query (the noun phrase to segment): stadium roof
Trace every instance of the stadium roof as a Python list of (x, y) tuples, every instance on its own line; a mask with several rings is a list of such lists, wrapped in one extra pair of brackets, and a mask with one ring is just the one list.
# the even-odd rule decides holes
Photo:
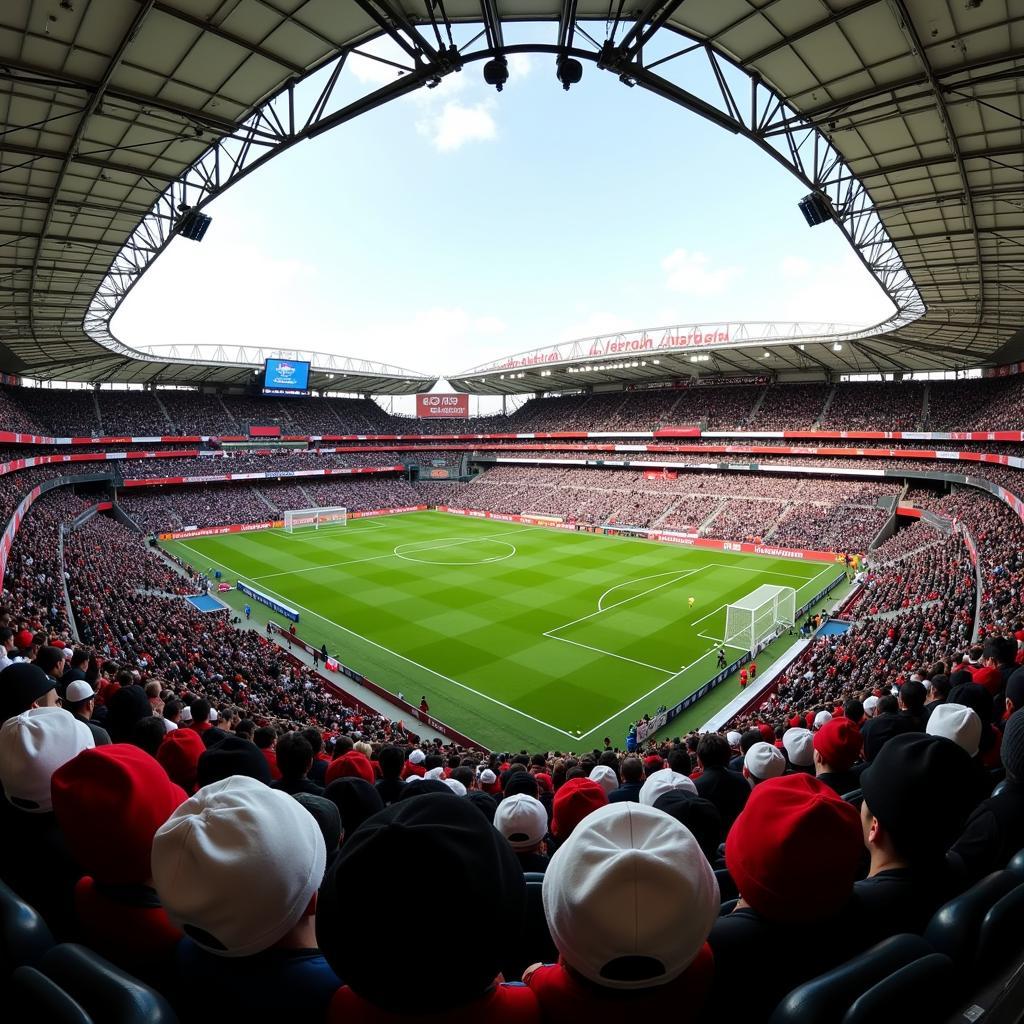
[[(217, 361), (181, 353), (145, 354), (114, 340), (108, 324), (117, 306), (180, 225), (182, 213), (200, 208), (275, 154), (468, 64), (523, 51), (546, 53), (565, 79), (572, 79), (572, 61), (590, 62), (743, 135), (791, 169), (809, 188), (895, 302), (894, 317), (866, 333), (811, 338), (802, 327), (737, 346), (736, 333), (701, 350), (712, 359), (692, 363), (685, 349), (647, 366), (694, 371), (764, 372), (763, 348), (770, 347), (778, 367), (884, 373), (1021, 359), (1024, 227), (1019, 34), (1024, 17), (1024, 0), (653, 0), (624, 14), (621, 5), (573, 0), (272, 0), (39, 0), (0, 6), (0, 368), (42, 378), (98, 381), (242, 382), (262, 357), (252, 350), (223, 348)], [(344, 64), (350, 50), (386, 32), (402, 50), (394, 82), (353, 99)], [(321, 365), (313, 386), (397, 393), (429, 388), (435, 377), (348, 359), (347, 381)], [(556, 366), (578, 385), (572, 356), (530, 365), (509, 384), (479, 368), (451, 378), (476, 392), (551, 389)], [(672, 76), (700, 62), (711, 86), (700, 96), (686, 90)], [(502, 28), (511, 21), (537, 23), (536, 42), (506, 45)], [(586, 371), (591, 382), (626, 380), (622, 367)]]

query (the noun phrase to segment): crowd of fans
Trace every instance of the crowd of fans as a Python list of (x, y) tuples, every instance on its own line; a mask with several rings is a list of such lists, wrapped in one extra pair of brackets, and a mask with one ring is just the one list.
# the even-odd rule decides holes
[(886, 383), (848, 383), (837, 387), (831, 403), (819, 423), (820, 429), (897, 430), (912, 430), (918, 428), (922, 418), (925, 386), (923, 382), (905, 381), (897, 385)]

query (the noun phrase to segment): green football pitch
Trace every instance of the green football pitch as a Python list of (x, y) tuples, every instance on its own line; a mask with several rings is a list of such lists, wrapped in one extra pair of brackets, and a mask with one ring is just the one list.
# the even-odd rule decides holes
[[(643, 540), (460, 517), (438, 512), (419, 512), (367, 519), (292, 533), (276, 530), (165, 542), (165, 547), (203, 572), (217, 567), (231, 584), (240, 579), (300, 612), (299, 634), (372, 680), (416, 704), (425, 694), (434, 716), (494, 749), (589, 749), (608, 736), (620, 746), (630, 722), (662, 705), (672, 706), (714, 675), (725, 626), (725, 606), (767, 583), (795, 588), (798, 608), (844, 570), (842, 566), (694, 549)], [(673, 736), (702, 722), (737, 693), (737, 683), (729, 679), (668, 727)], [(258, 621), (275, 616), (257, 602), (249, 600)], [(238, 609), (248, 600), (236, 591), (225, 597)], [(772, 648), (789, 646), (793, 638), (781, 637)], [(758, 665), (772, 661), (770, 648)]]

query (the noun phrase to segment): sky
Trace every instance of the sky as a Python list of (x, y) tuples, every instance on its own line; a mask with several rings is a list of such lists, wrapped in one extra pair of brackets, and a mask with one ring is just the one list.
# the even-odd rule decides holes
[[(645, 327), (736, 320), (820, 320), (867, 325), (887, 318), (893, 307), (831, 224), (809, 229), (796, 205), (807, 189), (759, 148), (681, 108), (585, 63), (582, 82), (563, 92), (548, 54), (512, 57), (511, 77), (502, 94), (484, 84), (480, 63), (285, 152), (205, 208), (214, 220), (202, 244), (176, 238), (124, 302), (112, 324), (116, 337), (137, 348), (170, 343), (254, 344), (272, 348), (305, 348), (373, 359), (444, 376), (508, 354), (580, 337)], [(395, 70), (374, 60), (352, 56), (345, 71), (349, 98), (394, 79)], [(681, 67), (675, 79), (706, 96), (703, 74)], [(554, 28), (517, 27), (505, 40), (543, 37)], [(395, 53), (380, 41), (368, 49), (386, 57)]]

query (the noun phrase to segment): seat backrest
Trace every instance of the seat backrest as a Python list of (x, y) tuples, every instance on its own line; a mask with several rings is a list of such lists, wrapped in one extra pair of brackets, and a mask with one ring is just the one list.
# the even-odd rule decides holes
[(558, 952), (550, 935), (544, 911), (542, 899), (543, 873), (528, 872), (524, 875), (526, 882), (526, 914), (521, 942), (517, 948), (510, 950), (501, 971), (507, 981), (518, 981), (526, 968), (536, 963), (555, 963), (558, 958)]
[(55, 946), (43, 956), (38, 966), (40, 971), (56, 984), (98, 1022), (105, 1024), (176, 1024), (177, 1017), (163, 996), (85, 947), (77, 944), (67, 943)]
[(863, 801), (863, 790), (859, 788), (842, 795), (842, 799), (846, 802), (851, 804), (859, 809)]
[(881, 1021), (904, 1020), (944, 1020), (956, 997), (955, 975), (952, 960), (941, 954), (933, 953), (895, 970), (857, 998), (842, 1018), (842, 1024), (877, 1024)]
[(964, 893), (945, 904), (935, 913), (924, 932), (924, 937), (934, 950), (949, 956), (957, 967), (972, 967), (975, 962), (977, 944), (982, 921), (997, 901), (1020, 883), (1020, 876), (1010, 871), (996, 871), (978, 882)]
[(1020, 927), (1024, 917), (1024, 882), (1000, 898), (986, 913), (979, 930), (977, 949), (977, 962), (987, 971), (994, 971), (1005, 965), (1024, 950), (1024, 930)]
[(31, 1020), (45, 1021), (49, 1024), (96, 1024), (90, 1015), (58, 985), (35, 968), (28, 966), (19, 966), (4, 985), (5, 1003), (31, 1008)]
[(1004, 791), (1010, 783), (1004, 778), (995, 785), (992, 791), (991, 796), (995, 797)]
[(1024, 848), (1016, 853), (1007, 866), (1007, 870), (1024, 876)]
[(47, 950), (54, 946), (55, 941), (46, 923), (40, 914), (5, 884), (0, 881), (0, 978), (7, 977), (18, 966), (35, 964)]
[(888, 976), (906, 965), (929, 955), (932, 951), (920, 936), (905, 934), (891, 937), (843, 964), (797, 987), (779, 1003), (770, 1019), (770, 1024), (835, 1024), (860, 995)]

